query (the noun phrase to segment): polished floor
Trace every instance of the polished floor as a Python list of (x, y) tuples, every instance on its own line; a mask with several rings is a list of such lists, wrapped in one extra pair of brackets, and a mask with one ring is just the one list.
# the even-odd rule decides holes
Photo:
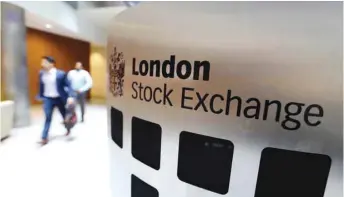
[(65, 131), (61, 121), (62, 120), (56, 108), (50, 133), (51, 141), (48, 145), (42, 147), (37, 144), (38, 139), (39, 140), (44, 119), (43, 111), (39, 108), (32, 109), (32, 125), (26, 128), (14, 129), (11, 137), (3, 141), (0, 146), (0, 197), (22, 197), (26, 196), (41, 197), (76, 197), (80, 196), (110, 197), (109, 168), (109, 155), (107, 143), (107, 124), (106, 107), (101, 105), (89, 105), (87, 109), (86, 119), (85, 123), (77, 124), (69, 138), (64, 136)]

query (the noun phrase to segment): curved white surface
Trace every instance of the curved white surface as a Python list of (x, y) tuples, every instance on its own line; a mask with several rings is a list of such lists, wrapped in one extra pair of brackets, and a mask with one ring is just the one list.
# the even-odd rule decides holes
[[(108, 63), (112, 62), (110, 56), (116, 46), (118, 52), (123, 52), (125, 63), (123, 95), (115, 97), (108, 91), (109, 118), (111, 106), (123, 112), (123, 149), (111, 140), (111, 129), (109, 135), (111, 154), (113, 197), (131, 197), (131, 175), (133, 174), (158, 190), (160, 197), (215, 197), (219, 196), (242, 197), (254, 197), (262, 150), (267, 147), (321, 154), (329, 156), (332, 161), (324, 197), (338, 197), (343, 195), (343, 159), (342, 68), (342, 57), (343, 9), (342, 2), (156, 2), (141, 4), (122, 13), (113, 20), (108, 41)], [(228, 192), (223, 195), (188, 184), (180, 180), (177, 175), (178, 163), (179, 139), (181, 130), (232, 141), (235, 145)], [(175, 54), (176, 64), (181, 60), (196, 61), (208, 61), (210, 65), (209, 81), (188, 79), (170, 78), (148, 76), (133, 75), (133, 57), (138, 71), (140, 60), (169, 60)], [(132, 120), (134, 116), (159, 124), (162, 128), (160, 170), (156, 170), (135, 159), (132, 154)], [(212, 113), (209, 104), (211, 97), (216, 94), (224, 95), (224, 102), (217, 98), (214, 107), (226, 111), (226, 96), (229, 89), (233, 95), (242, 97), (242, 109), (253, 104), (244, 103), (248, 98), (257, 98), (261, 104), (259, 119), (245, 117), (242, 111), (240, 117), (236, 116), (237, 102), (231, 106), (229, 115)], [(173, 91), (169, 97), (173, 106), (164, 105), (133, 98), (136, 94), (132, 86), (134, 82), (141, 83), (145, 86), (164, 88), (164, 84)], [(282, 123), (285, 119), (286, 111), (284, 107), (290, 102), (303, 103), (302, 112), (293, 120), (300, 123), (300, 127), (296, 129), (294, 122), (289, 121), (287, 126), (293, 130), (283, 128)], [(209, 94), (205, 102), (208, 112), (204, 111), (201, 105), (197, 110), (182, 109), (183, 91), (186, 87), (195, 89), (186, 93), (194, 100), (184, 100), (188, 106), (195, 107), (198, 103), (196, 91), (201, 96)], [(277, 100), (282, 103), (280, 121), (275, 121), (275, 109), (270, 109), (267, 120), (263, 120), (265, 100)], [(307, 112), (306, 108), (314, 104), (321, 107)], [(317, 126), (308, 126), (307, 119), (312, 123), (320, 121)], [(290, 110), (297, 110), (295, 105)], [(315, 113), (318, 117), (308, 115)]]
[(1, 121), (0, 140), (5, 138), (9, 136), (13, 127), (14, 109), (14, 102), (12, 101), (3, 101), (1, 102), (0, 103), (0, 117)]

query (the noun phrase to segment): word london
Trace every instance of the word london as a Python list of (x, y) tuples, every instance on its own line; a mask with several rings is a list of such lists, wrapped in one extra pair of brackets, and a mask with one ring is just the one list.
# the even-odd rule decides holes
[[(234, 95), (229, 88), (225, 94), (217, 94), (201, 93), (190, 87), (182, 87), (180, 103), (180, 107), (184, 109), (197, 111), (201, 109), (205, 112), (210, 112), (216, 114), (221, 114), (230, 115), (234, 114), (238, 117), (243, 116), (250, 119), (260, 119), (264, 121), (270, 118), (277, 122), (281, 122), (282, 129), (291, 130), (298, 130), (304, 122), (309, 126), (317, 126), (321, 124), (321, 119), (324, 114), (323, 108), (317, 104), (312, 104), (308, 105), (304, 103), (292, 102), (283, 103), (277, 99), (260, 101), (260, 99), (252, 97), (253, 98), (244, 99), (239, 96)], [(177, 77), (184, 80), (190, 78), (197, 80), (209, 81), (210, 77), (210, 61), (194, 61), (193, 64), (186, 60), (182, 60), (176, 63), (175, 55), (171, 55), (169, 60), (159, 61), (161, 60), (141, 60), (137, 67), (135, 58), (133, 58), (132, 74), (135, 75), (155, 77), (172, 78)], [(132, 84), (133, 93), (131, 98), (149, 102), (153, 102), (157, 104), (174, 106), (171, 100), (171, 95), (175, 91), (165, 83), (163, 87), (151, 87), (135, 81)], [(283, 120), (281, 121), (282, 109), (284, 114)]]

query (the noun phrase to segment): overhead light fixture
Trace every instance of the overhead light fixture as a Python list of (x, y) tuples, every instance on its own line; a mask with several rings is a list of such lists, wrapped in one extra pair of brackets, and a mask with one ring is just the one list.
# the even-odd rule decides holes
[(52, 28), (52, 25), (48, 24), (47, 24), (44, 26), (48, 29)]

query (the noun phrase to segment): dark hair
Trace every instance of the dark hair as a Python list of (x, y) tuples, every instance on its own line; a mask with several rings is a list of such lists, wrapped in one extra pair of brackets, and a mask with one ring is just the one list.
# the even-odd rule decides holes
[(55, 61), (53, 57), (49, 56), (43, 56), (42, 58), (48, 61), (49, 63), (54, 64), (55, 64)]

